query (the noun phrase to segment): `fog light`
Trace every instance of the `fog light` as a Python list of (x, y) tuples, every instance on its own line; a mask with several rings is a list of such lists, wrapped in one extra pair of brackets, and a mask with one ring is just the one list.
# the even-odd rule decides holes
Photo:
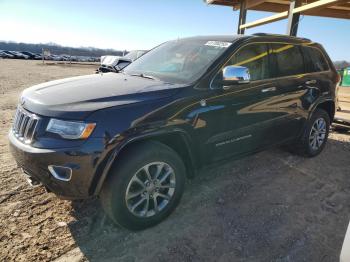
[(52, 176), (59, 180), (64, 181), (68, 181), (71, 179), (72, 173), (72, 169), (68, 167), (61, 166), (49, 165), (48, 168)]

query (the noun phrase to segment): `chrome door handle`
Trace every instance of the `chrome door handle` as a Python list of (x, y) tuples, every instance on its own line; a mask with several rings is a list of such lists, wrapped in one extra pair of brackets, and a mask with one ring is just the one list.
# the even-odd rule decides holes
[(317, 82), (317, 80), (308, 80), (310, 81), (306, 81), (305, 84), (309, 85), (310, 84), (316, 84)]
[(269, 87), (271, 88), (266, 88), (261, 90), (261, 92), (265, 93), (266, 92), (271, 92), (276, 91), (276, 87)]

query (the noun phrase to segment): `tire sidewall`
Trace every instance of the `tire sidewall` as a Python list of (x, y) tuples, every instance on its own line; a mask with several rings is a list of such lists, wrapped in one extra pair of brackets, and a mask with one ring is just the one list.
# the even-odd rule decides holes
[[(184, 190), (185, 182), (185, 168), (180, 158), (169, 148), (160, 147), (154, 152), (154, 148), (150, 148), (150, 152), (147, 154), (140, 153), (129, 158), (123, 157), (124, 163), (115, 168), (111, 172), (109, 181), (110, 191), (109, 197), (110, 205), (110, 215), (113, 220), (123, 227), (126, 227), (133, 230), (138, 230), (153, 226), (157, 224), (167, 217), (177, 206)], [(176, 181), (174, 194), (165, 208), (155, 215), (150, 217), (140, 217), (136, 216), (130, 212), (127, 206), (125, 198), (127, 187), (130, 181), (139, 169), (148, 164), (154, 162), (159, 162), (159, 161), (167, 163), (174, 171)], [(133, 155), (131, 151), (129, 155)], [(125, 160), (129, 161), (125, 163)]]
[[(305, 150), (307, 155), (311, 157), (315, 156), (322, 152), (327, 142), (329, 133), (330, 125), (330, 119), (328, 113), (323, 110), (319, 109), (316, 109), (309, 120), (308, 123), (305, 133), (304, 138), (304, 144)], [(311, 130), (315, 122), (318, 118), (323, 118), (326, 123), (326, 131), (325, 138), (321, 146), (316, 150), (312, 149), (309, 141)]]

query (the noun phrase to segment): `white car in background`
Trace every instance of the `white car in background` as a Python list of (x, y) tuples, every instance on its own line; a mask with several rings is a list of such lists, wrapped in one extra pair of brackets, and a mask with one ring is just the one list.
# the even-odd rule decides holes
[(113, 56), (107, 55), (105, 56), (101, 56), (101, 65), (111, 65), (115, 64), (116, 60), (117, 62), (120, 57), (121, 59), (121, 56)]
[(98, 72), (118, 72), (134, 61), (147, 52), (147, 50), (131, 50), (127, 55), (123, 56), (101, 56), (101, 65), (97, 71)]

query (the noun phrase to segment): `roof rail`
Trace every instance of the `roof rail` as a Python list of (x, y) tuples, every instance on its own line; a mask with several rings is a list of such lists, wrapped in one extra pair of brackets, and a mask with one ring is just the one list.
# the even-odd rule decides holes
[(276, 34), (264, 33), (255, 33), (252, 35), (257, 36), (268, 36), (283, 37), (287, 37), (294, 38), (307, 41), (311, 41), (310, 39), (301, 37), (292, 36), (280, 34)]

